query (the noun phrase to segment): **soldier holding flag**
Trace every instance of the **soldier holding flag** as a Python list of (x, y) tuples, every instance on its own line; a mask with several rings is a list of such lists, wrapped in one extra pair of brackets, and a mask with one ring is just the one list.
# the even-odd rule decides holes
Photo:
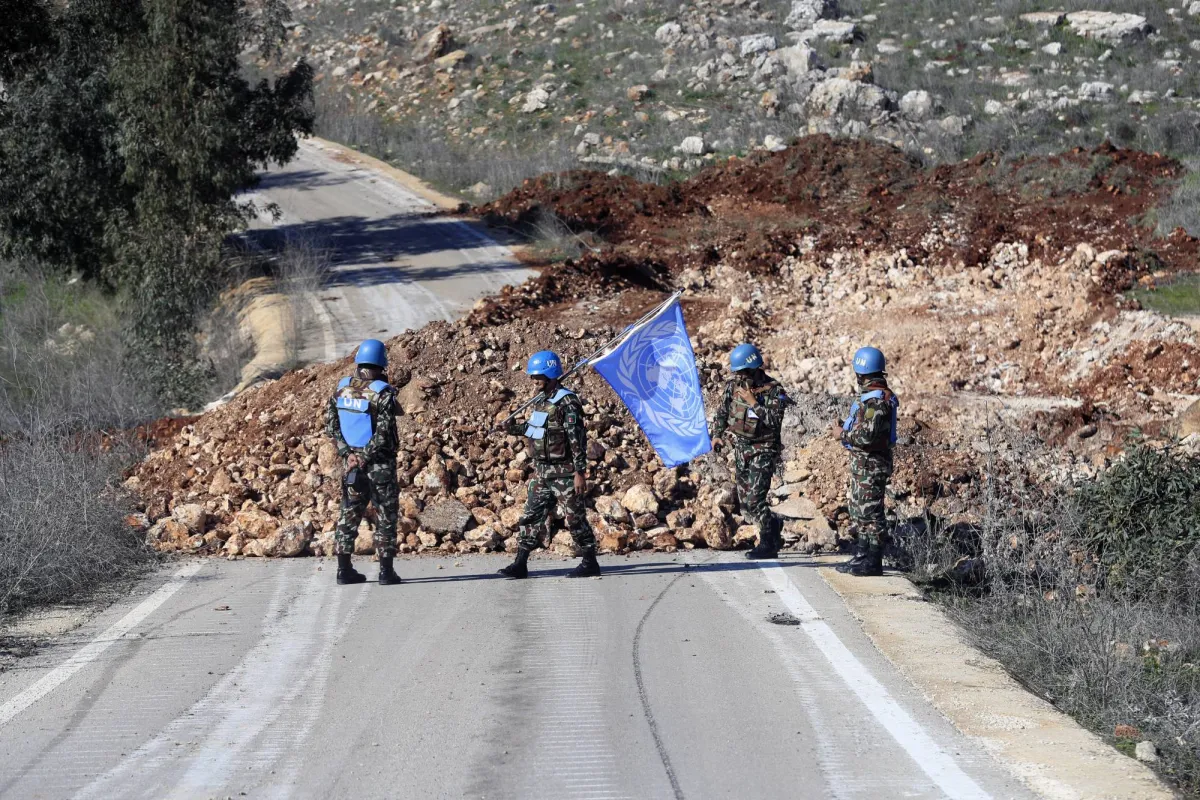
[(566, 523), (577, 548), (582, 551), (582, 561), (568, 577), (591, 577), (600, 575), (594, 534), (586, 517), (584, 499), (587, 491), (586, 472), (586, 434), (582, 404), (575, 392), (559, 385), (564, 373), (560, 357), (552, 351), (540, 351), (530, 358), (526, 372), (538, 383), (539, 392), (526, 423), (510, 419), (504, 428), (508, 434), (525, 437), (536, 471), (527, 488), (527, 500), (521, 517), (518, 550), (514, 562), (498, 572), (508, 578), (521, 579), (528, 577), (527, 560), (532, 550), (539, 546), (538, 534), (557, 503), (563, 509)]

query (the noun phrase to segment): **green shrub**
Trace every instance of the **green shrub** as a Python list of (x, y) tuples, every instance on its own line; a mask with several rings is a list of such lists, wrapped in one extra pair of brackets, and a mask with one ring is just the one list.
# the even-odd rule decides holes
[(1176, 589), (1187, 560), (1200, 538), (1200, 457), (1170, 449), (1136, 446), (1098, 478), (1079, 487), (1072, 502), (1078, 517), (1080, 542), (1086, 551), (1098, 559), (1110, 588), (1137, 594), (1170, 594)]

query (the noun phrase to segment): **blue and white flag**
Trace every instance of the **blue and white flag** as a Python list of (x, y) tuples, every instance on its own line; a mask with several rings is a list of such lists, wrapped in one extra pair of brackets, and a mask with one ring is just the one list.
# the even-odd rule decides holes
[(666, 303), (654, 316), (632, 328), (614, 345), (590, 363), (622, 399), (667, 467), (683, 464), (711, 450), (702, 392), (691, 343), (687, 333), (680, 305), (676, 296)]

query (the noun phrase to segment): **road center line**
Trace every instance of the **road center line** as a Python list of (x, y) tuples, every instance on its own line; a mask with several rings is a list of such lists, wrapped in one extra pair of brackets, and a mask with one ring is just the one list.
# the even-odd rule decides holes
[(816, 611), (786, 574), (776, 560), (759, 564), (780, 601), (801, 621), (801, 627), (838, 675), (863, 703), (872, 715), (937, 786), (954, 800), (990, 800), (991, 796), (961, 769), (951, 755), (936, 743), (914, 718), (893, 698), (887, 690), (851, 652)]
[(97, 660), (101, 654), (161, 606), (204, 566), (204, 561), (196, 559), (177, 570), (168, 581), (120, 619), (88, 643), (63, 663), (53, 669), (37, 681), (0, 706), (0, 727), (7, 723), (62, 684), (87, 665)]

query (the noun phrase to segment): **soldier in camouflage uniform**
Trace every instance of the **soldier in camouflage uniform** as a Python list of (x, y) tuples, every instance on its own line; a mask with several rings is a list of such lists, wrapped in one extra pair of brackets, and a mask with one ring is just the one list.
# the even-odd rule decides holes
[(393, 562), (396, 551), (396, 531), (398, 516), (398, 486), (396, 478), (397, 441), (395, 391), (384, 379), (387, 359), (384, 344), (377, 340), (365, 340), (357, 351), (355, 375), (341, 380), (326, 410), (326, 428), (345, 464), (341, 510), (335, 534), (335, 551), (338, 561), (337, 584), (358, 584), (367, 579), (353, 568), (351, 561), (360, 522), (369, 502), (374, 504), (378, 517), (374, 532), (374, 543), (380, 566), (378, 581), (382, 585), (400, 584), (401, 580), (394, 570)]
[(541, 351), (530, 357), (527, 372), (538, 384), (540, 400), (533, 404), (527, 422), (511, 421), (506, 428), (507, 434), (525, 437), (536, 471), (527, 488), (527, 499), (519, 524), (518, 550), (514, 562), (498, 572), (510, 578), (519, 579), (528, 577), (527, 562), (530, 552), (539, 546), (539, 536), (556, 504), (563, 510), (566, 525), (578, 549), (582, 551), (582, 561), (568, 577), (587, 577), (600, 575), (594, 534), (586, 517), (584, 502), (587, 490), (586, 473), (586, 434), (582, 404), (575, 393), (560, 386), (559, 381), (563, 374), (560, 358), (551, 351)]
[(842, 427), (841, 442), (849, 450), (850, 468), (848, 502), (852, 534), (856, 534), (856, 550), (852, 560), (838, 567), (838, 571), (857, 576), (882, 576), (882, 552), (887, 540), (887, 525), (885, 513), (885, 498), (888, 482), (893, 471), (893, 448), (895, 444), (898, 400), (886, 383), (884, 354), (876, 348), (867, 347), (857, 350), (853, 361), (860, 397), (854, 404)]
[(721, 404), (714, 417), (714, 438), (716, 446), (722, 446), (721, 437), (729, 431), (735, 457), (735, 479), (739, 502), (743, 516), (757, 526), (759, 534), (757, 545), (746, 554), (747, 558), (756, 559), (776, 558), (782, 545), (781, 522), (768, 505), (767, 497), (772, 477), (778, 466), (782, 451), (781, 433), (784, 411), (790, 401), (782, 386), (762, 369), (763, 360), (757, 348), (750, 344), (742, 344), (732, 351), (730, 361), (734, 376), (726, 385)]

